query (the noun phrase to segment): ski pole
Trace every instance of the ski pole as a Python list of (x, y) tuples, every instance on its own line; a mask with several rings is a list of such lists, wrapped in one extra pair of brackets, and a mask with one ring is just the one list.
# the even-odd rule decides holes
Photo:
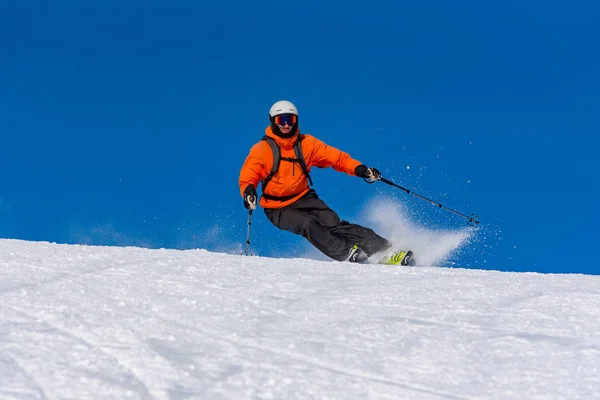
[(408, 189), (396, 184), (393, 182), (382, 177), (380, 179), (382, 182), (394, 187), (398, 188), (402, 190), (408, 194), (411, 194), (436, 206), (441, 209), (445, 209), (459, 216), (467, 219), (469, 225), (473, 226), (479, 224), (478, 217), (473, 214), (472, 213), (470, 217), (457, 211), (444, 206), (440, 203), (434, 201), (412, 191)]
[(250, 233), (252, 221), (252, 214), (253, 210), (250, 209), (248, 215), (248, 221), (247, 236), (245, 244), (245, 252), (242, 254), (247, 256), (252, 255), (249, 251), (250, 241)]

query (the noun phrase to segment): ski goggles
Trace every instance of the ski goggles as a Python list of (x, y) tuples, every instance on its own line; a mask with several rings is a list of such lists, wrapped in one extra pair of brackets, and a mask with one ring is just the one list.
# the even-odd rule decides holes
[(276, 125), (283, 126), (287, 124), (287, 125), (292, 126), (297, 122), (298, 118), (296, 115), (292, 114), (281, 114), (273, 117), (273, 120)]

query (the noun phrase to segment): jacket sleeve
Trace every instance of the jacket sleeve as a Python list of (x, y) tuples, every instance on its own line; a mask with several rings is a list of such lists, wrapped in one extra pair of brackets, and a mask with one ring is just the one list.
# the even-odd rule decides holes
[(331, 167), (337, 171), (344, 172), (352, 176), (356, 176), (355, 168), (362, 163), (354, 159), (347, 153), (339, 150), (311, 136), (312, 143), (313, 147), (311, 165), (321, 168)]
[(259, 182), (267, 176), (264, 157), (261, 156), (262, 144), (261, 141), (252, 147), (240, 171), (239, 182), (240, 193), (243, 198), (246, 186), (251, 185), (256, 189)]

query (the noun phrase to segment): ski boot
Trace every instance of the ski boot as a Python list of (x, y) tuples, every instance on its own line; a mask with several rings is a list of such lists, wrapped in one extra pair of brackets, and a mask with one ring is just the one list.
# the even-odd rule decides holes
[(393, 254), (388, 258), (383, 260), (381, 264), (390, 265), (415, 266), (415, 264), (413, 256), (413, 252), (409, 250), (410, 251), (400, 251)]
[(369, 257), (367, 253), (366, 253), (360, 248), (356, 245), (354, 245), (351, 250), (350, 256), (349, 257), (347, 261), (350, 262), (357, 263), (361, 263), (367, 260), (368, 256)]

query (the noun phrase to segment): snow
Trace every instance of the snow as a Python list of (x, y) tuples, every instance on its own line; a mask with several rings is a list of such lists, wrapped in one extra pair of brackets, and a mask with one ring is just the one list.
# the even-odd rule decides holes
[(213, 253), (203, 250), (185, 251), (114, 247), (95, 247), (0, 239), (0, 399), (498, 399), (592, 399), (600, 392), (600, 276), (552, 275), (425, 267), (412, 268), (330, 262), (302, 259), (274, 259)]

